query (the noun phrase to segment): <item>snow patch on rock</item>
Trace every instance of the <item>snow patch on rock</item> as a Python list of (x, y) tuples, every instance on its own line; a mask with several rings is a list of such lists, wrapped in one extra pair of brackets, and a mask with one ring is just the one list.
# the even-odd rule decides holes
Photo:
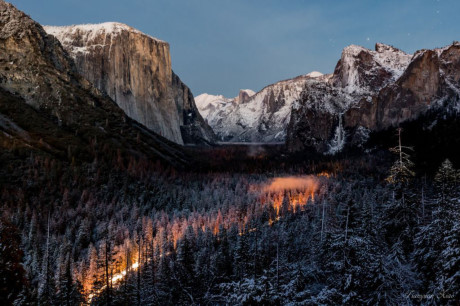
[(156, 41), (165, 43), (167, 43), (163, 41), (142, 32), (132, 27), (122, 23), (116, 22), (104, 22), (106, 23), (94, 24), (85, 24), (65, 26), (43, 26), (46, 32), (56, 37), (68, 36), (70, 34), (74, 34), (78, 32), (84, 32), (86, 37), (86, 41), (92, 40), (99, 36), (102, 33), (120, 34), (122, 31), (126, 31), (146, 36)]
[(315, 78), (323, 76), (323, 73), (317, 71), (313, 71), (305, 75), (312, 78)]

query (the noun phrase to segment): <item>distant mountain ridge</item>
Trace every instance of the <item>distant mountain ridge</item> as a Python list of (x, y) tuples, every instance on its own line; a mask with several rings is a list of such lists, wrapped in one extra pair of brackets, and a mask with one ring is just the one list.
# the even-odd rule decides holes
[[(286, 136), (286, 128), (289, 121), (292, 104), (299, 99), (306, 82), (310, 79), (327, 77), (318, 72), (313, 72), (309, 74), (300, 76), (295, 78), (282, 81), (267, 86), (257, 93), (251, 90), (241, 90), (238, 96), (234, 98), (226, 98), (222, 96), (216, 96), (205, 94), (200, 95), (195, 98), (198, 108), (201, 113), (221, 141), (266, 142), (277, 142), (284, 141)], [(244, 99), (240, 98), (244, 95)]]

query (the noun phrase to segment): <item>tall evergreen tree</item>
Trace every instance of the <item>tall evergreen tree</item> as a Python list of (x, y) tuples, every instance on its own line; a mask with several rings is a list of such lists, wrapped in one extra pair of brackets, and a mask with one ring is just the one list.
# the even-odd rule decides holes
[(46, 242), (44, 248), (44, 255), (42, 260), (42, 264), (38, 292), (38, 297), (40, 305), (53, 305), (55, 302), (55, 282), (53, 270), (54, 269), (53, 265), (54, 261), (53, 257), (51, 241), (52, 238), (50, 234), (50, 216), (48, 215)]
[(18, 230), (13, 224), (4, 218), (0, 218), (0, 305), (11, 305), (22, 291), (26, 284), (25, 272), (21, 264), (23, 253), (20, 247), (20, 238)]

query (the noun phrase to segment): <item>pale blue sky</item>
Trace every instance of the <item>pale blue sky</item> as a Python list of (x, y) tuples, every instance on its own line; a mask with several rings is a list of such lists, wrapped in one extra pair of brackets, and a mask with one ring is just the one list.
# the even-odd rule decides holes
[(367, 1), (361, 0), (339, 1), (310, 1), (292, 0), (288, 1), (258, 0), (133, 0), (127, 1), (107, 0), (13, 0), (11, 2), (40, 23), (48, 25), (62, 25), (111, 21), (123, 22), (170, 43), (173, 69), (190, 88), (195, 95), (205, 92), (212, 94), (223, 94), (229, 97), (236, 96), (239, 90), (243, 88), (258, 90), (271, 83), (315, 70), (325, 73), (332, 72), (343, 48), (352, 43), (372, 48), (377, 41), (389, 44), (411, 53), (418, 49), (439, 47), (460, 39), (460, 1), (453, 0), (399, 1)]

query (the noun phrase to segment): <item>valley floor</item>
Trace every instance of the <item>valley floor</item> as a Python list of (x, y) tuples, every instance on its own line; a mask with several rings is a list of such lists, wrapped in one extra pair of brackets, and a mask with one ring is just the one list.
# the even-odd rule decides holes
[[(118, 161), (115, 167), (102, 167), (92, 164), (71, 165), (51, 157), (31, 154), (7, 174), (10, 180), (2, 185), (2, 215), (0, 243), (7, 241), (10, 248), (2, 249), (0, 269), (9, 281), (2, 286), (14, 295), (14, 304), (108, 304), (115, 305), (150, 304), (170, 305), (185, 304), (300, 304), (304, 305), (383, 304), (455, 303), (458, 298), (459, 244), (459, 205), (456, 173), (451, 164), (444, 164), (434, 179), (417, 177), (393, 184), (387, 182), (393, 157), (385, 152), (343, 157), (323, 157), (307, 153), (297, 156), (289, 155), (280, 144), (267, 146), (227, 145), (210, 148), (188, 148), (189, 154), (197, 157), (198, 161), (181, 170), (142, 160)], [(3, 151), (2, 165), (14, 152)], [(432, 298), (419, 297), (427, 292)]]

